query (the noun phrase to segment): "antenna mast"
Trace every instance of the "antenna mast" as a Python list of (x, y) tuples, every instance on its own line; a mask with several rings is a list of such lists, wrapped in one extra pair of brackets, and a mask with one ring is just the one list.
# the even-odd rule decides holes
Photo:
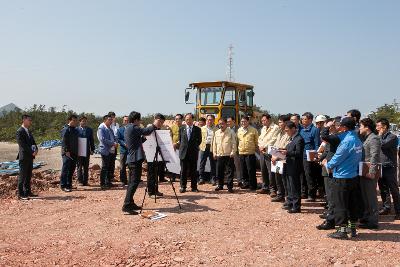
[(234, 81), (233, 70), (233, 57), (234, 53), (233, 52), (233, 48), (234, 48), (232, 44), (229, 46), (228, 53), (228, 60), (227, 71), (227, 75), (228, 81)]

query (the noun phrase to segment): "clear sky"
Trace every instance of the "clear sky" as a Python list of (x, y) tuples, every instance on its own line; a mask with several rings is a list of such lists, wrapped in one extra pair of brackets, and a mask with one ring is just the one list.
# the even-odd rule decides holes
[(136, 109), (144, 114), (157, 112), (170, 113), (193, 111), (193, 106), (184, 104), (184, 90), (191, 81), (226, 80), (227, 53), (229, 44), (234, 44), (234, 75), (237, 82), (249, 83), (255, 86), (255, 103), (274, 113), (301, 112), (308, 111), (333, 115), (344, 114), (349, 108), (359, 108), (364, 114), (399, 97), (400, 81), (400, 1), (356, 1), (344, 0), (326, 1), (322, 0), (308, 1), (290, 0), (272, 1), (185, 1), (181, 0), (105, 1), (74, 0), (70, 1), (18, 1), (0, 0), (0, 106), (13, 102), (23, 109), (36, 103), (59, 107), (64, 105), (79, 112), (93, 112), (100, 116), (113, 109), (119, 116)]

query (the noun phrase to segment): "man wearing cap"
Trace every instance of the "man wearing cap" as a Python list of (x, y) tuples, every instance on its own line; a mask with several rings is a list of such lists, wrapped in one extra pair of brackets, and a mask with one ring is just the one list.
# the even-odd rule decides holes
[(335, 225), (338, 227), (336, 232), (329, 234), (328, 237), (339, 239), (348, 239), (348, 223), (350, 220), (351, 237), (356, 236), (355, 222), (358, 220), (360, 210), (358, 204), (360, 197), (358, 171), (359, 162), (362, 160), (362, 144), (355, 131), (355, 122), (352, 118), (344, 117), (340, 123), (340, 133), (338, 136), (341, 141), (332, 159), (328, 161), (325, 159), (323, 163), (329, 170), (333, 170), (332, 196), (334, 204), (334, 209)]

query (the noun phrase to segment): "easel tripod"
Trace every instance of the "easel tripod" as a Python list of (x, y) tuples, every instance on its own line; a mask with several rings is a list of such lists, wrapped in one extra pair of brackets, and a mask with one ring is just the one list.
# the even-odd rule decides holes
[[(155, 199), (155, 204), (157, 200), (158, 184), (158, 173), (159, 163), (158, 156), (160, 156), (164, 167), (166, 172), (169, 172), (161, 150), (158, 141), (157, 135), (155, 132), (154, 134), (156, 142), (156, 151), (154, 156), (153, 163), (155, 170), (155, 172), (156, 176), (154, 180), (155, 184), (155, 195), (154, 193)], [(173, 190), (175, 196), (180, 209), (182, 209), (181, 205), (180, 204), (178, 196), (177, 196), (175, 188), (171, 178), (169, 178), (169, 181)], [(148, 187), (146, 184), (146, 187), (142, 202), (140, 213), (142, 213), (146, 196), (148, 192)]]

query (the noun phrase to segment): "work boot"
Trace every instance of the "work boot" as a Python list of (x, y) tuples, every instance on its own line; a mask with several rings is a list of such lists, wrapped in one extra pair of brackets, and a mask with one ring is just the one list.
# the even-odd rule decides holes
[(262, 188), (258, 190), (255, 192), (258, 194), (269, 194), (270, 193), (268, 189)]
[(387, 208), (383, 208), (379, 210), (379, 215), (386, 215), (390, 214), (390, 209)]
[(349, 221), (348, 224), (348, 226), (346, 230), (349, 235), (350, 233), (350, 237), (353, 238), (357, 236), (356, 223), (356, 222)]
[(335, 229), (335, 224), (331, 221), (324, 221), (323, 223), (315, 227), (319, 230), (328, 230)]
[(328, 234), (327, 236), (331, 238), (338, 239), (343, 239), (347, 240), (348, 239), (348, 235), (346, 229), (346, 227), (342, 226), (343, 227), (338, 227), (336, 231), (336, 232)]

